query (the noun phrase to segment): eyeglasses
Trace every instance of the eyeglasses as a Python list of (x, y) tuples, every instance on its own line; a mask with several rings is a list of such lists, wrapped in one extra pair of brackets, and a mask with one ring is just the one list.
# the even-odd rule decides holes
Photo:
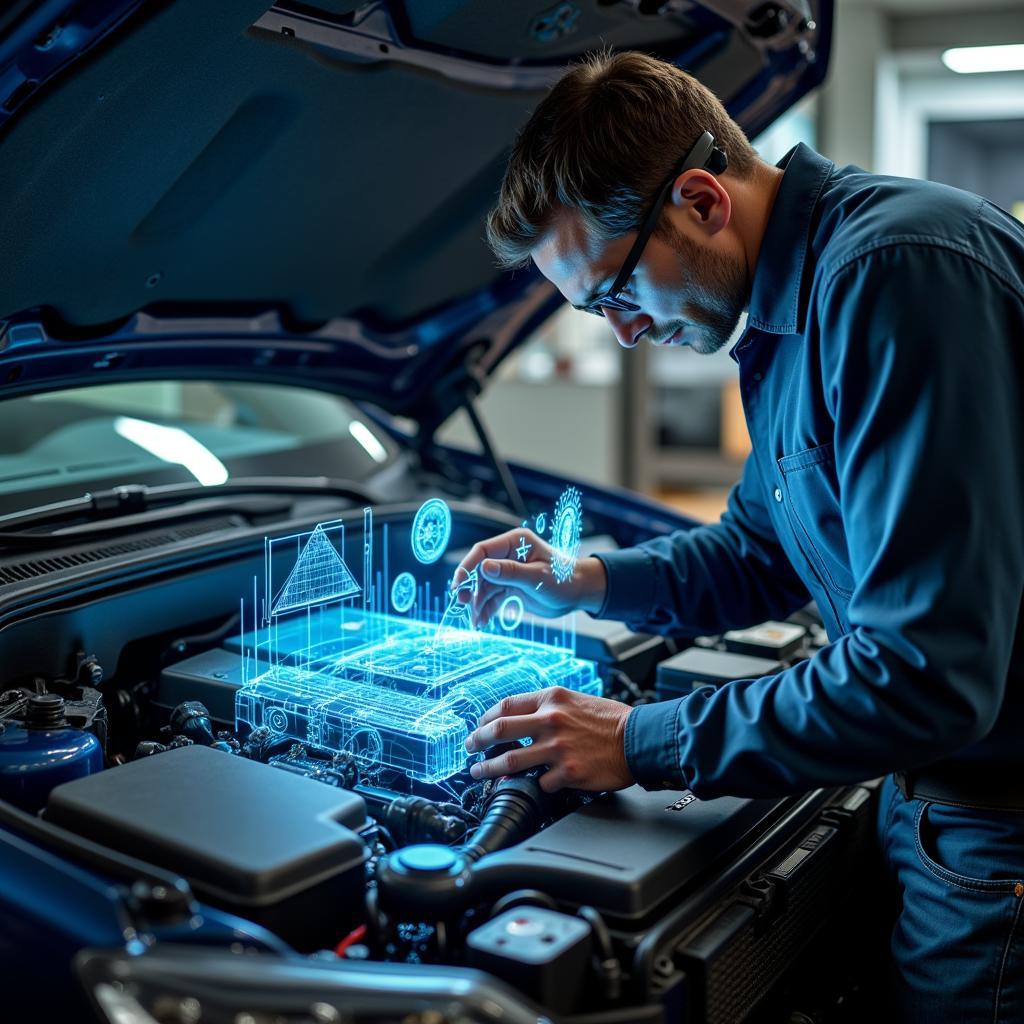
[(685, 171), (696, 168), (704, 168), (715, 174), (721, 174), (727, 167), (727, 155), (717, 145), (711, 132), (704, 131), (683, 159), (678, 163), (665, 183), (661, 186), (650, 209), (639, 227), (637, 237), (616, 277), (609, 289), (585, 305), (573, 307), (579, 310), (603, 317), (605, 308), (628, 312), (639, 312), (639, 306), (618, 295), (625, 287), (633, 273), (647, 243), (657, 224), (662, 210), (677, 177)]

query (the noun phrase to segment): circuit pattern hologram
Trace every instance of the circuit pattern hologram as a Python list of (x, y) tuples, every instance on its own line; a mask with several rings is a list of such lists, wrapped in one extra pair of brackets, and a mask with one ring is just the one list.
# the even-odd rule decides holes
[[(417, 522), (409, 529), (397, 531), (401, 540), (392, 546), (387, 522), (375, 532), (371, 510), (363, 510), (361, 534), (348, 526), (340, 520), (318, 524), (313, 531), (266, 540), (263, 598), (258, 600), (258, 581), (253, 578), (251, 632), (242, 632), (242, 684), (234, 697), (237, 727), (266, 727), (279, 740), (292, 740), (331, 752), (353, 754), (369, 783), (392, 787), (399, 774), (418, 782), (442, 785), (469, 767), (465, 741), (483, 713), (505, 697), (557, 685), (598, 696), (604, 689), (593, 662), (575, 657), (575, 630), (524, 623), (522, 600), (505, 604), (486, 629), (475, 629), (465, 597), (476, 593), (479, 583), (476, 567), (455, 585), (441, 579), (442, 565), (431, 571), (419, 556), (439, 557), (449, 542), (450, 510), (437, 498), (431, 514), (417, 520), (434, 524), (426, 534), (417, 534)], [(356, 566), (361, 555), (363, 580), (357, 581), (346, 562), (346, 552)], [(414, 575), (406, 569), (412, 554), (425, 566)], [(428, 542), (426, 552), (416, 550), (416, 537)]]
[(567, 487), (559, 498), (552, 518), (551, 529), (551, 562), (552, 572), (557, 583), (563, 583), (572, 579), (581, 544), (582, 522), (582, 509), (580, 492), (574, 487)]

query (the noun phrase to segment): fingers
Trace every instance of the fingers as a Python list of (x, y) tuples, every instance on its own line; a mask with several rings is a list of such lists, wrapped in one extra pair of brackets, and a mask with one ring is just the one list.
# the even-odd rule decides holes
[(513, 590), (530, 591), (536, 589), (538, 583), (547, 579), (548, 567), (546, 562), (524, 563), (512, 560), (500, 560), (487, 558), (480, 565), (482, 579), (494, 586), (499, 585)]
[[(451, 588), (455, 588), (469, 576), (470, 572), (486, 559), (500, 559), (510, 557), (514, 546), (519, 541), (512, 539), (515, 531), (507, 532), (477, 543), (471, 549), (453, 573)], [(479, 623), (481, 605), (493, 591), (481, 572), (478, 572), (478, 585), (472, 590), (468, 589), (460, 591), (456, 599), (462, 604), (470, 604), (472, 617), (475, 623)]]
[(473, 546), (456, 569), (453, 575), (453, 587), (469, 575), (470, 571), (485, 558), (507, 558), (511, 556), (514, 542), (513, 537), (516, 531), (507, 532), (477, 543)]
[(478, 727), (466, 740), (466, 747), (468, 751), (485, 750), (497, 744), (535, 736), (542, 725), (542, 721), (537, 714), (524, 714), (515, 716), (497, 717)]
[(473, 763), (470, 768), (470, 774), (475, 779), (485, 779), (517, 774), (537, 765), (545, 764), (550, 754), (543, 745), (531, 744), (530, 746), (514, 748), (495, 758)]
[(478, 568), (478, 586), (458, 592), (457, 601), (469, 605), (474, 624), (485, 624), (493, 614), (493, 609), (484, 614), (484, 606), (503, 586), (503, 597), (511, 589), (523, 591), (534, 589), (544, 582), (550, 558), (550, 548), (531, 530), (521, 527), (477, 543), (470, 550), (454, 572), (450, 587), (455, 588), (467, 578), (474, 568)]
[(474, 621), (479, 624), (486, 621), (484, 609), (495, 597), (501, 600), (513, 593), (519, 592), (525, 596), (532, 596), (539, 584), (543, 584), (549, 571), (547, 563), (524, 563), (512, 560), (499, 560), (489, 558), (480, 563), (480, 584), (471, 598), (471, 608)]
[[(538, 709), (546, 691), (542, 690), (507, 696), (483, 714), (478, 721), (476, 731), (470, 736), (470, 740), (480, 728), (499, 718), (534, 714)], [(482, 749), (478, 744), (471, 749)]]
[(541, 789), (546, 793), (553, 793), (570, 785), (561, 768), (557, 767), (552, 767), (538, 778), (538, 783)]
[(485, 559), (508, 559), (523, 563), (546, 561), (549, 556), (547, 545), (534, 533), (525, 527), (507, 531), (494, 537), (475, 543), (453, 573), (453, 585), (459, 584), (470, 572)]

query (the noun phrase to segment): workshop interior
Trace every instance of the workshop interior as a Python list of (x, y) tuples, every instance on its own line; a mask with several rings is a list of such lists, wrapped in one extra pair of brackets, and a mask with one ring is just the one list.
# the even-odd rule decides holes
[(662, 635), (577, 611), (545, 619), (512, 594), (483, 625), (468, 613), (480, 576), (456, 571), (477, 542), (511, 531), (518, 561), (543, 541), (555, 590), (570, 587), (580, 559), (719, 519), (749, 450), (735, 361), (676, 349), (619, 349), (602, 319), (578, 314), (539, 272), (498, 268), (483, 236), (517, 130), (569, 65), (595, 49), (638, 50), (677, 64), (710, 88), (770, 163), (803, 141), (837, 163), (970, 189), (1024, 220), (1024, 11), (1010, 0), (367, 0), (14, 0), (0, 11), (0, 994), (0, 1020), (201, 1024), (668, 1024), (672, 1022), (844, 1024), (887, 1016), (877, 1003), (891, 923), (875, 830), (881, 780), (793, 795), (699, 800), (689, 789), (545, 792), (537, 771), (477, 780), (467, 738), (501, 699), (554, 687), (640, 706), (779, 672), (817, 655), (829, 642), (818, 608), (714, 635)]

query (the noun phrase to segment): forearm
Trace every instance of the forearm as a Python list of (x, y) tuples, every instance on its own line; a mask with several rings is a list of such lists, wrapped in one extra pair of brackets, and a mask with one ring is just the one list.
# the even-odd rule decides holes
[(950, 633), (940, 644), (951, 658), (932, 664), (899, 655), (881, 636), (859, 628), (821, 651), (816, 656), (774, 676), (734, 681), (716, 689), (707, 686), (680, 700), (634, 708), (626, 725), (625, 750), (629, 770), (636, 781), (649, 789), (689, 787), (702, 799), (726, 795), (761, 797), (796, 793), (822, 786), (849, 784), (944, 758), (982, 738), (990, 728), (1002, 701), (1007, 667), (998, 649), (968, 664), (951, 653), (956, 645), (964, 646), (966, 638)]
[(809, 601), (808, 593), (779, 549), (764, 543), (730, 520), (659, 538), (625, 550), (599, 555), (607, 574), (607, 597), (596, 612), (600, 617), (621, 619), (633, 626), (650, 632), (683, 633), (713, 633), (770, 619), (785, 617)]

